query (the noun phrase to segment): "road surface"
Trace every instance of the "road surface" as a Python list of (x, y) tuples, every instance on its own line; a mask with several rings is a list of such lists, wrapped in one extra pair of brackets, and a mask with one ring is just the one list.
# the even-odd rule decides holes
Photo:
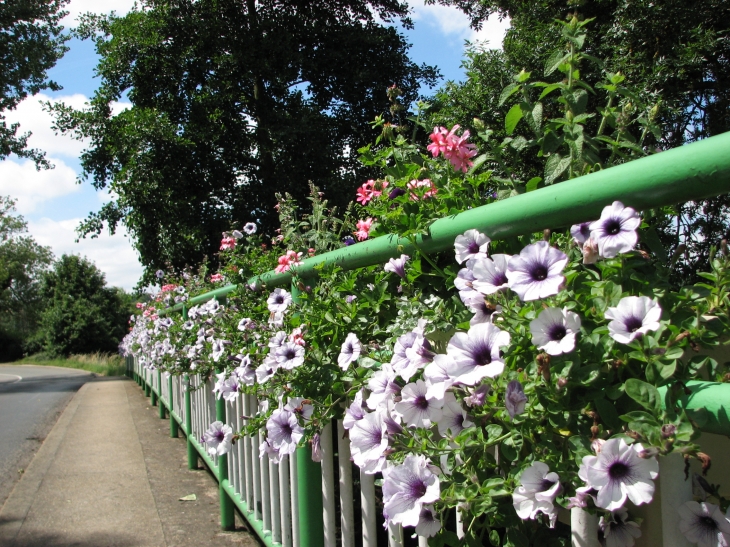
[(85, 371), (48, 366), (24, 365), (0, 365), (0, 457), (0, 508), (6, 500), (20, 476), (74, 394), (84, 383), (93, 378), (92, 374)]

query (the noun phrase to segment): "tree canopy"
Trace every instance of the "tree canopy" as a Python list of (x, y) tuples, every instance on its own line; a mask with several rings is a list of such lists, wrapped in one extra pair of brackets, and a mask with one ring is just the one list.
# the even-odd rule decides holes
[(50, 167), (41, 151), (27, 148), (28, 133), (18, 134), (19, 124), (7, 124), (4, 113), (17, 107), (19, 103), (29, 95), (33, 95), (45, 89), (60, 90), (57, 84), (47, 79), (47, 73), (68, 49), (64, 44), (70, 37), (62, 33), (63, 27), (59, 25), (59, 20), (67, 13), (62, 10), (69, 0), (4, 0), (0, 5), (0, 161), (12, 154), (34, 160), (38, 166)]
[[(79, 229), (83, 235), (124, 224), (131, 231), (148, 279), (158, 267), (198, 265), (217, 253), (221, 232), (253, 220), (263, 232), (272, 234), (277, 220), (275, 192), (286, 192), (302, 200), (312, 179), (334, 204), (345, 203), (364, 173), (353, 152), (373, 138), (368, 124), (388, 107), (386, 88), (395, 83), (404, 91), (406, 103), (415, 99), (420, 85), (435, 83), (436, 70), (410, 62), (406, 43), (395, 27), (376, 21), (409, 23), (407, 4), (396, 0), (328, 0), (316, 2), (270, 0), (233, 2), (217, 0), (149, 0), (123, 17), (88, 17), (78, 30), (80, 35), (94, 40), (101, 58), (97, 69), (102, 81), (86, 112), (57, 107), (57, 127), (91, 140), (81, 159), (84, 172), (97, 189), (111, 189), (114, 199), (89, 217)], [(132, 107), (115, 113), (114, 102), (127, 99)]]

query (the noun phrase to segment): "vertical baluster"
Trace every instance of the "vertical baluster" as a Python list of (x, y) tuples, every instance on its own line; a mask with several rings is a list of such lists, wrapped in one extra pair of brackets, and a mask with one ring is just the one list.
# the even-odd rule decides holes
[(280, 509), (281, 535), (281, 539), (282, 547), (292, 547), (291, 513), (290, 484), (289, 462), (290, 456), (284, 456), (279, 463), (279, 487)]
[(298, 470), (296, 458), (295, 456), (289, 456), (290, 481), (291, 503), (292, 547), (300, 547), (299, 509), (298, 492)]
[(600, 543), (598, 537), (598, 517), (576, 507), (571, 509), (571, 543), (572, 547), (600, 547)]
[(399, 524), (389, 523), (388, 526), (388, 543), (389, 547), (403, 547), (403, 532), (402, 528)]
[(362, 521), (363, 547), (377, 547), (377, 525), (376, 520), (375, 497), (374, 476), (364, 473), (361, 469), (360, 473), (361, 493)]
[[(252, 448), (253, 444), (250, 436), (246, 435), (243, 439), (244, 449), (244, 462), (245, 484), (245, 500), (250, 511), (255, 511), (253, 488), (253, 471)], [(252, 395), (243, 395), (243, 401), (244, 407), (243, 414), (248, 417), (252, 415), (250, 402)]]
[(324, 547), (334, 547), (336, 539), (336, 520), (335, 497), (334, 472), (334, 455), (331, 423), (328, 423), (323, 429), (321, 433), (320, 441), (322, 457), (322, 495), (324, 515), (323, 514), (324, 536)]
[[(272, 530), (271, 519), (271, 497), (269, 471), (269, 460), (268, 456), (264, 456), (261, 461), (260, 470), (261, 468), (260, 482), (261, 488), (262, 502), (263, 526), (265, 530)], [(261, 443), (263, 440), (263, 436), (259, 433), (259, 439)]]
[[(262, 441), (261, 434), (257, 433), (252, 439), (253, 443), (252, 451), (253, 467), (254, 502), (256, 510), (256, 518), (259, 520), (263, 520), (263, 505), (261, 487), (261, 479), (260, 481), (262, 463), (266, 463), (259, 457), (259, 448)], [(252, 415), (256, 413), (258, 408), (258, 400), (252, 395), (252, 406), (251, 411)]]
[(275, 543), (281, 543), (281, 528), (280, 505), (279, 476), (279, 465), (274, 463), (271, 459), (267, 457), (269, 460), (269, 476), (270, 482), (271, 504), (272, 538)]
[(350, 460), (351, 455), (349, 439), (345, 435), (345, 431), (342, 420), (337, 420), (337, 427), (338, 452), (339, 474), (340, 498), (342, 547), (354, 547), (354, 509), (353, 504), (354, 500), (352, 476), (352, 464)]

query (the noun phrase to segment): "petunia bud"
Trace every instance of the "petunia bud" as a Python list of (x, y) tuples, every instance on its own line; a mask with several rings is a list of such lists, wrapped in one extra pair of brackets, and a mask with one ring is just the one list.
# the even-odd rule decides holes
[(676, 432), (676, 426), (672, 424), (664, 424), (661, 429), (662, 433), (661, 434), (664, 439), (674, 436)]
[(508, 384), (505, 396), (505, 406), (512, 420), (516, 416), (523, 413), (528, 399), (524, 392), (524, 389), (522, 385), (519, 381), (514, 380)]

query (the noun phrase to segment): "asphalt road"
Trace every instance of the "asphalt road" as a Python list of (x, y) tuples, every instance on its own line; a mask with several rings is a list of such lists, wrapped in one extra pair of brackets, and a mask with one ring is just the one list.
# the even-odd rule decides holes
[(91, 373), (78, 370), (47, 366), (25, 365), (0, 365), (0, 440), (0, 508), (4, 503), (14, 486), (73, 395), (83, 384), (94, 377)]

